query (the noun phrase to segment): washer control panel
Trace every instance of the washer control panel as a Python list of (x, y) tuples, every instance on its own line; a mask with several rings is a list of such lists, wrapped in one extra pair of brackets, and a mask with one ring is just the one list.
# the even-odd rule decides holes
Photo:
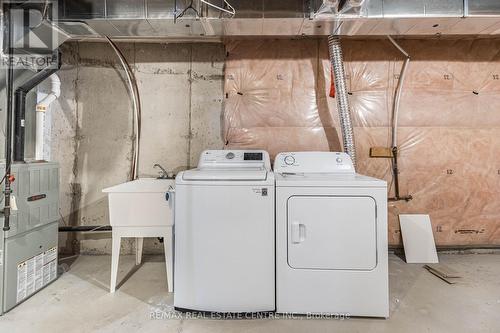
[(345, 153), (339, 152), (285, 152), (277, 155), (274, 164), (274, 171), (278, 173), (356, 173), (350, 156)]
[(251, 168), (260, 167), (267, 170), (271, 170), (269, 154), (263, 150), (206, 150), (201, 153), (198, 165), (198, 168)]

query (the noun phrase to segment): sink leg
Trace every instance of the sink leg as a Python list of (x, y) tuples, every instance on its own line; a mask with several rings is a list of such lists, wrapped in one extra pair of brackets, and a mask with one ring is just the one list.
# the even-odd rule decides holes
[(136, 265), (137, 265), (141, 264), (142, 260), (143, 244), (144, 238), (140, 237), (141, 238), (136, 238)]
[(170, 229), (167, 233), (164, 238), (164, 242), (165, 260), (166, 264), (167, 282), (168, 292), (174, 292), (173, 277), (173, 235), (171, 227)]
[(120, 252), (121, 238), (118, 232), (113, 231), (112, 234), (112, 260), (111, 271), (110, 292), (114, 293), (116, 288), (117, 276)]

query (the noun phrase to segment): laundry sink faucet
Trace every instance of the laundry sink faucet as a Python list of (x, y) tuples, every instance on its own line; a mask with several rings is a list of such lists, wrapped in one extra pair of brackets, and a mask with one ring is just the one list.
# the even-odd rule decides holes
[(170, 177), (168, 173), (160, 164), (156, 163), (157, 164), (154, 164), (153, 168), (158, 168), (160, 169), (159, 174), (160, 175), (156, 178), (159, 179), (172, 179), (173, 177), (173, 175), (171, 176)]

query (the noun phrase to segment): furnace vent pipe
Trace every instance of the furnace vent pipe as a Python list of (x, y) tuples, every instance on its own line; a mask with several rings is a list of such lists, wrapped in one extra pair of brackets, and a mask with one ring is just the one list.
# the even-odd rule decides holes
[(46, 68), (38, 72), (31, 78), (16, 89), (15, 94), (15, 104), (14, 113), (15, 117), (14, 122), (14, 161), (24, 162), (25, 125), (26, 103), (26, 97), (28, 93), (42, 82), (60, 69), (61, 63), (60, 61), (61, 57), (60, 54), (57, 68)]
[(57, 74), (53, 74), (48, 78), (51, 82), (51, 86), (50, 93), (40, 101), (37, 103), (36, 107), (36, 111), (38, 111), (42, 112), (46, 111), (49, 105), (53, 102), (60, 96), (61, 90), (61, 82)]
[(329, 35), (328, 40), (330, 59), (334, 76), (334, 80), (336, 92), (336, 96), (343, 142), (344, 151), (351, 157), (354, 167), (356, 167), (356, 153), (353, 128), (349, 104), (347, 87), (345, 79), (345, 74), (341, 44), (338, 36)]
[(36, 160), (43, 160), (44, 135), (45, 121), (45, 116), (48, 108), (50, 104), (56, 100), (60, 96), (61, 88), (61, 82), (57, 74), (53, 74), (48, 78), (51, 83), (51, 89), (49, 94), (36, 104), (36, 133), (35, 140), (36, 144), (35, 149), (35, 156)]

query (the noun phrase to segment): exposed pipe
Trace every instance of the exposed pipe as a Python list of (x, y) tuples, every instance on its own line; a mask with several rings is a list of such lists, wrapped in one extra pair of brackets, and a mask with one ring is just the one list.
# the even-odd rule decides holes
[(401, 197), (399, 190), (399, 186), (398, 149), (397, 135), (398, 133), (398, 123), (400, 102), (407, 69), (410, 61), (410, 56), (391, 36), (387, 36), (390, 41), (405, 57), (401, 71), (399, 77), (398, 83), (395, 91), (392, 110), (392, 140), (391, 144), (392, 154), (392, 164), (394, 184), (395, 197), (387, 199), (390, 201), (398, 201), (403, 200), (408, 201), (412, 200), (412, 196), (408, 195)]
[(103, 232), (112, 231), (112, 226), (108, 225), (102, 225), (100, 226), (59, 226), (58, 230), (60, 231), (58, 232)]
[(16, 89), (15, 96), (15, 104), (14, 137), (14, 161), (24, 161), (24, 152), (25, 130), (26, 99), (28, 92), (45, 80), (48, 77), (58, 71), (61, 65), (59, 60), (57, 68), (46, 68), (40, 71), (27, 81)]
[(44, 135), (45, 119), (46, 112), (50, 104), (57, 99), (60, 95), (61, 89), (61, 82), (57, 74), (53, 74), (48, 78), (51, 82), (51, 88), (50, 93), (39, 102), (37, 103), (36, 108), (36, 137), (35, 156), (36, 160), (43, 160)]
[(406, 70), (409, 64), (410, 60), (410, 56), (391, 36), (387, 36), (391, 42), (405, 57), (402, 68), (400, 73), (398, 82), (394, 96), (394, 100), (392, 110), (392, 147), (397, 147), (397, 133), (400, 103), (404, 81), (406, 76)]
[[(6, 168), (4, 194), (4, 206), (3, 210), (4, 218), (4, 222), (3, 231), (7, 231), (10, 230), (10, 213), (11, 209), (10, 205), (11, 185), (11, 180), (12, 148), (12, 129), (13, 103), (12, 99), (13, 91), (13, 66), (9, 65), (7, 69), (7, 99), (6, 130), (5, 150)], [(12, 20), (12, 16), (10, 12), (11, 6), (10, 4), (6, 6), (8, 15), (4, 15), (4, 17), (8, 17), (8, 21), (7, 32), (8, 36), (7, 41), (7, 46), (9, 61), (13, 58), (13, 40), (12, 31), (13, 27)]]
[(133, 162), (131, 168), (131, 180), (134, 180), (138, 178), (139, 159), (139, 155), (141, 122), (141, 107), (139, 95), (139, 91), (135, 77), (130, 67), (123, 54), (112, 40), (108, 36), (104, 36), (107, 40), (112, 48), (115, 52), (119, 59), (121, 64), (125, 71), (130, 92), (132, 96), (132, 100), (134, 112), (134, 124), (135, 140), (133, 158)]
[[(134, 132), (136, 136), (135, 138), (133, 162), (131, 168), (131, 179), (134, 180), (138, 177), (140, 134), (141, 124), (140, 126), (141, 114), (141, 110), (138, 85), (132, 70), (123, 54), (113, 41), (108, 36), (104, 36), (118, 57), (123, 68), (126, 74), (129, 90), (132, 96), (132, 101), (134, 112)], [(104, 225), (102, 226), (60, 226), (58, 230), (61, 232), (107, 232), (112, 230), (111, 225)]]
[(345, 72), (341, 45), (339, 37), (331, 34), (328, 38), (329, 51), (332, 68), (334, 75), (336, 94), (341, 130), (343, 139), (343, 147), (345, 152), (351, 157), (354, 166), (356, 169), (356, 153), (353, 129), (349, 104), (347, 86), (345, 80)]
[[(99, 226), (59, 226), (58, 231), (61, 232), (108, 232), (112, 231), (112, 226), (110, 225), (103, 225)], [(163, 237), (159, 237), (157, 238), (160, 243), (163, 243), (164, 241)]]

